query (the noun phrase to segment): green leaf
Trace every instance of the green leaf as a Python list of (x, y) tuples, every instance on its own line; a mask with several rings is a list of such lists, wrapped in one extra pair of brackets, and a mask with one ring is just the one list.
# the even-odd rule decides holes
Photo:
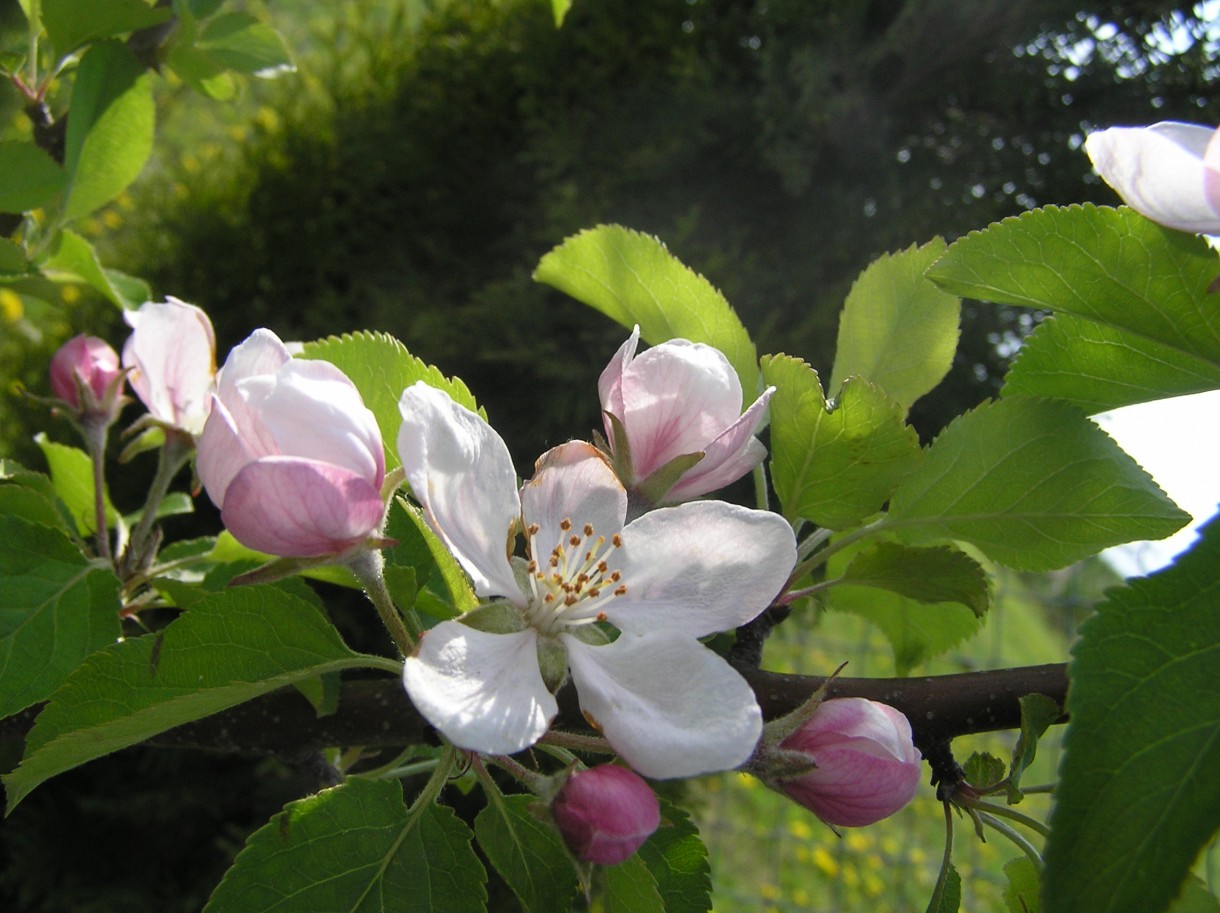
[(576, 870), (559, 834), (553, 824), (536, 816), (531, 808), (540, 802), (535, 796), (512, 795), (493, 798), (475, 819), (475, 832), (479, 845), (490, 862), (518, 898), (525, 913), (551, 913), (567, 909), (579, 886)]
[(913, 246), (899, 253), (884, 255), (874, 262), (858, 277), (847, 297), (839, 325), (836, 355), (829, 388), (837, 391), (848, 377), (861, 376), (882, 389), (905, 409), (940, 383), (951, 367), (959, 336), (960, 299), (944, 292), (925, 277), (928, 267), (947, 249), (943, 240), (938, 238), (920, 247)]
[(739, 376), (747, 402), (758, 388), (757, 350), (741, 322), (722, 294), (703, 277), (682, 264), (657, 238), (614, 225), (602, 225), (571, 236), (541, 259), (533, 279), (551, 286), (596, 309), (629, 329), (638, 323), (643, 340), (653, 345), (678, 337), (713, 346), (723, 352)]
[(49, 497), (38, 490), (15, 484), (2, 484), (0, 488), (0, 516), (18, 517), (31, 522), (58, 529), (67, 534), (75, 532), (66, 522), (66, 518), (57, 508), (53, 494)]
[(442, 619), (471, 610), (478, 605), (478, 598), (472, 587), (468, 576), (451, 552), (425, 522), (420, 511), (402, 498), (396, 498), (397, 510), (391, 506), (386, 534), (398, 544), (385, 552), (387, 564), (415, 568), (420, 589), (416, 595), (420, 609)]
[[(1199, 237), (1165, 229), (1127, 208), (1115, 209), (1088, 206), (1048, 207), (1008, 219), (956, 241), (929, 272), (929, 277), (953, 293), (986, 300), (1042, 308), (1100, 325), (1078, 337), (1076, 323), (1030, 338), (1018, 363), (1030, 359), (1029, 365), (1015, 371), (1014, 390), (1069, 399), (1092, 411), (1220, 386), (1220, 310), (1208, 288), (1220, 269), (1215, 252)], [(1080, 369), (1090, 372), (1077, 379), (1073, 374)], [(1128, 364), (1135, 366), (1134, 376), (1128, 376)]]
[(138, 176), (151, 152), (154, 131), (155, 109), (151, 87), (151, 77), (132, 52), (119, 42), (110, 40), (92, 46), (85, 54), (77, 71), (66, 138), (64, 166), (69, 180), (63, 217), (70, 220), (87, 215), (114, 198)]
[(895, 491), (884, 526), (911, 544), (955, 538), (975, 545), (996, 562), (1021, 570), (1052, 570), (1092, 555), (1113, 544), (1166, 537), (1190, 520), (1113, 440), (1075, 408), (1063, 402), (1015, 396), (983, 404), (953, 421), (931, 445), (921, 466)]
[(1005, 778), (1007, 768), (1005, 763), (1000, 759), (988, 753), (974, 752), (963, 765), (963, 772), (967, 782), (976, 788), (985, 789), (995, 785)]
[(5, 281), (26, 276), (30, 273), (30, 265), (27, 260), (24, 247), (6, 238), (0, 238), (0, 281)]
[(881, 509), (903, 479), (917, 467), (922, 456), (917, 435), (904, 421), (904, 409), (877, 387), (856, 377), (846, 382), (833, 409), (827, 403), (816, 372), (801, 360), (784, 354), (763, 357), (762, 370), (765, 382), (778, 388), (770, 401), (772, 469), (773, 483), (785, 517), (794, 522), (801, 517), (833, 529), (850, 528)]
[(129, 290), (114, 282), (111, 272), (103, 268), (92, 245), (81, 236), (73, 231), (66, 229), (60, 232), (44, 257), (39, 258), (38, 262), (46, 276), (56, 282), (81, 282), (97, 290), (113, 303), (122, 308), (135, 308), (149, 298), (143, 295), (134, 300), (124, 293)]
[(1003, 894), (1003, 898), (1009, 913), (1038, 913), (1041, 909), (1041, 884), (1039, 873), (1032, 860), (1026, 856), (1022, 856), (1005, 863), (1004, 870), (1007, 880)]
[(89, 42), (120, 35), (167, 22), (173, 14), (168, 7), (156, 7), (143, 0), (42, 0), (42, 22), (58, 56), (62, 57)]
[(669, 913), (657, 888), (656, 881), (644, 861), (636, 854), (621, 863), (601, 868), (601, 892), (591, 909), (597, 913)]
[(662, 799), (662, 826), (639, 848), (638, 857), (648, 866), (663, 901), (666, 913), (707, 913), (711, 908), (711, 881), (706, 848), (699, 836), (698, 830), (687, 811)]
[(1028, 694), (1019, 698), (1021, 713), (1021, 731), (1015, 746), (1009, 772), (1010, 784), (1010, 802), (1020, 799), (1019, 786), (1021, 775), (1032, 763), (1036, 755), (1038, 741), (1044, 732), (1063, 716), (1063, 710), (1055, 700), (1040, 694)]
[(61, 531), (0, 512), (0, 664), (0, 719), (46, 698), (85, 657), (120, 637), (118, 582), (111, 572), (90, 563)]
[(1216, 670), (1220, 660), (1220, 628), (1216, 623), (1220, 594), (1220, 521), (1214, 519), (1205, 526), (1195, 546), (1168, 569), (1115, 590), (1082, 627), (1073, 653), (1067, 709), (1070, 717), (1046, 852), (1045, 907), (1047, 913), (1088, 910), (1094, 913), (1151, 913), (1165, 909), (1178, 891), (1198, 853), (1220, 826), (1220, 698)]
[(861, 551), (851, 560), (842, 579), (844, 584), (882, 588), (923, 603), (953, 602), (961, 604), (981, 618), (986, 612), (989, 604), (989, 587), (987, 574), (976, 561), (956, 548), (946, 546), (918, 548), (882, 541)]
[(555, 24), (557, 28), (561, 27), (571, 6), (571, 0), (551, 0), (552, 12), (555, 20)]
[(360, 392), (366, 405), (376, 417), (386, 448), (387, 471), (401, 464), (397, 452), (397, 440), (402, 421), (398, 406), (403, 391), (417, 381), (422, 381), (448, 394), (455, 402), (483, 415), (470, 391), (460, 379), (446, 377), (436, 368), (411, 355), (402, 343), (387, 334), (366, 331), (307, 343), (301, 357), (330, 361), (345, 372)]
[(44, 151), (32, 143), (11, 141), (0, 142), (0, 175), (4, 176), (0, 184), (0, 212), (19, 213), (36, 209), (45, 205), (65, 186), (67, 178), (62, 168)]
[(316, 608), (271, 586), (225, 590), (197, 603), (160, 632), (109, 646), (90, 655), (69, 677), (40, 714), (27, 739), (26, 754), (19, 768), (5, 777), (10, 812), (36, 785), (63, 771), (181, 725), (313, 676), (350, 668), (381, 667), (381, 661), (352, 652)]
[(471, 830), (448, 808), (430, 803), (409, 810), (403, 805), (401, 785), (395, 781), (353, 780), (292, 803), (251, 836), (205, 907), (205, 913), (330, 913), (345, 911), (364, 913), (481, 913), (486, 910), (485, 872), (471, 846)]
[(169, 68), (195, 90), (206, 97), (216, 101), (229, 101), (237, 95), (237, 83), (217, 60), (192, 45), (180, 42), (175, 43), (168, 56), (166, 63)]
[(926, 913), (957, 913), (960, 907), (961, 893), (961, 878), (955, 867), (950, 862), (946, 869), (941, 872), (941, 876), (938, 881), (937, 888), (926, 909)]
[(1192, 875), (1187, 878), (1182, 891), (1168, 909), (1168, 913), (1220, 913), (1220, 899), (1207, 888), (1200, 879)]
[(273, 29), (247, 13), (233, 12), (218, 16), (207, 23), (195, 43), (195, 47), (224, 68), (242, 73), (263, 76), (273, 76), (293, 69), (291, 56), (280, 35)]
[[(87, 536), (96, 532), (93, 471), (91, 458), (85, 452), (76, 448), (50, 441), (43, 432), (34, 437), (48, 464), (56, 496), (62, 501), (81, 534)], [(108, 492), (103, 489), (103, 502), (107, 523), (113, 525), (119, 518), (119, 514), (110, 501)]]

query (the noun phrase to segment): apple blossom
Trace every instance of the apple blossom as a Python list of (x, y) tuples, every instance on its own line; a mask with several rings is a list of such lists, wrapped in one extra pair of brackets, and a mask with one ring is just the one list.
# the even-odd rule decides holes
[(1084, 145), (1096, 170), (1129, 206), (1148, 218), (1168, 227), (1195, 233), (1220, 234), (1220, 131), (1210, 127), (1178, 122), (1162, 122), (1146, 127), (1116, 127), (1088, 134)]
[(635, 357), (639, 336), (638, 325), (601, 374), (599, 388), (606, 434), (616, 469), (628, 489), (640, 491), (650, 503), (678, 502), (692, 499), (726, 486), (750, 471), (766, 457), (765, 447), (754, 437), (765, 419), (766, 404), (775, 388), (768, 389), (742, 413), (743, 393), (737, 374), (723, 353), (710, 346), (678, 338), (664, 342)]
[(260, 328), (231, 352), (218, 377), (209, 417), (198, 441), (197, 469), (199, 477), (234, 538), (253, 549), (285, 557), (310, 558), (338, 555), (358, 547), (379, 530), (385, 512), (380, 490), (385, 476), (384, 452), (378, 424), (354, 385), (338, 368), (328, 362), (293, 359), (276, 334)]
[(551, 806), (553, 817), (569, 849), (582, 861), (606, 865), (617, 864), (632, 856), (660, 824), (659, 802), (655, 793), (641, 777), (629, 769), (611, 763), (570, 773)]
[[(407, 478), (429, 524), (469, 574), (478, 595), (495, 601), (428, 630), (404, 667), (404, 686), (420, 712), (459, 748), (509, 755), (538, 741), (558, 711), (554, 693), (570, 673), (583, 712), (631, 767), (650, 777), (673, 778), (735, 767), (749, 757), (761, 730), (761, 714), (751, 689), (736, 671), (697, 639), (745, 623), (764, 609), (783, 586), (796, 560), (791, 527), (777, 515), (710, 500), (652, 511), (626, 525), (627, 493), (599, 450), (582, 441), (560, 445), (539, 458), (534, 475), (519, 491), (506, 444), (484, 420), (437, 390), (419, 382), (405, 391), (399, 404), (404, 420), (398, 443)], [(525, 530), (526, 558), (509, 558), (516, 529)]]
[(898, 811), (912, 800), (920, 780), (921, 758), (913, 743), (911, 726), (905, 716), (888, 705), (861, 698), (840, 698), (823, 701), (806, 721), (780, 743), (780, 750), (789, 755), (803, 755), (817, 767), (795, 774), (763, 779), (830, 825), (861, 826), (874, 823)]
[(122, 370), (117, 353), (108, 343), (97, 337), (80, 334), (65, 342), (52, 357), (49, 368), (49, 378), (52, 392), (79, 412), (99, 413), (114, 417), (118, 410), (119, 392), (122, 386)]
[(137, 311), (124, 311), (124, 317), (133, 330), (123, 349), (123, 365), (128, 368), (130, 384), (155, 421), (196, 436), (201, 432), (208, 415), (215, 374), (215, 336), (210, 320), (200, 308), (169, 296), (164, 303), (146, 302)]

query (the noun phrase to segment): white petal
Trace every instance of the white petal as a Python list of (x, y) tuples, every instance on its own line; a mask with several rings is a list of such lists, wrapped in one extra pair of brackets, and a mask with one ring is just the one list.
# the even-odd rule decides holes
[[(634, 358), (639, 340), (639, 327), (637, 324), (628, 338), (612, 358), (600, 376), (598, 386), (602, 412), (609, 412), (621, 419), (624, 413), (622, 394), (623, 374)], [(608, 441), (613, 441), (613, 430), (608, 420), (605, 420), (605, 429)]]
[(532, 629), (504, 635), (478, 631), (456, 621), (445, 621), (425, 633), (415, 653), (404, 662), (404, 683), (409, 696), (422, 715), (459, 748), (495, 754), (512, 754), (529, 746), (545, 733), (558, 708), (555, 700), (543, 683), (538, 665), (536, 632)]
[(652, 511), (629, 524), (623, 531), (619, 562), (626, 594), (608, 601), (603, 608), (610, 622), (622, 630), (640, 633), (661, 628), (679, 631), (693, 638), (734, 628), (756, 617), (779, 593), (796, 561), (795, 539), (790, 525), (774, 512), (753, 510), (719, 501), (698, 501)]
[(683, 475), (665, 496), (664, 500), (674, 502), (692, 499), (727, 486), (750, 471), (766, 458), (766, 447), (754, 436), (765, 422), (767, 404), (776, 388), (770, 387), (732, 424), (704, 448), (705, 458)]
[(724, 660), (694, 640), (673, 632), (664, 631), (643, 635), (624, 634), (612, 644), (594, 647), (563, 634), (582, 710), (594, 719), (616, 752), (641, 774), (656, 778), (675, 778), (734, 768), (748, 760), (762, 731), (761, 713), (750, 686)]
[(274, 377), (279, 368), (292, 359), (284, 345), (272, 331), (260, 328), (231, 350), (217, 377), (217, 396), (228, 411), (231, 424), (251, 454), (258, 456), (276, 455), (279, 451), (273, 437), (263, 422), (262, 404), (274, 388)]
[(123, 349), (123, 365), (133, 369), (129, 376), (129, 383), (152, 415), (159, 420), (197, 435), (201, 432), (208, 413), (215, 374), (215, 342), (213, 328), (205, 313), (195, 306), (170, 298), (164, 303), (146, 302), (138, 311), (125, 313), (125, 317), (134, 330)]
[(237, 431), (231, 416), (223, 403), (214, 397), (210, 414), (197, 441), (196, 472), (210, 498), (217, 507), (224, 508), (224, 496), (231, 481), (243, 467), (257, 457), (247, 447), (243, 438)]
[(508, 542), (510, 531), (522, 513), (515, 474), (507, 447), (497, 433), (478, 415), (456, 403), (446, 394), (419, 381), (403, 393), (398, 406), (404, 419), (398, 438), (399, 454), (414, 495), (424, 508), (426, 520), (471, 577), (476, 593), (483, 597), (505, 596), (523, 605), (524, 600), (508, 560)]
[[(622, 529), (627, 507), (627, 496), (622, 484), (602, 454), (588, 443), (573, 441), (550, 450), (537, 460), (535, 476), (521, 488), (522, 519), (527, 525), (537, 524), (540, 528), (534, 542), (541, 553), (533, 555), (541, 564), (556, 546), (573, 534), (582, 537), (585, 524), (592, 526), (595, 535), (608, 540)], [(571, 521), (570, 533), (563, 531), (560, 525), (565, 519)]]
[(1162, 122), (1149, 127), (1114, 128), (1090, 134), (1086, 140), (1086, 150), (1098, 172), (1132, 208), (1158, 223), (1187, 232), (1220, 233), (1220, 147), (1216, 143), (1217, 131), (1210, 127), (1174, 122)]

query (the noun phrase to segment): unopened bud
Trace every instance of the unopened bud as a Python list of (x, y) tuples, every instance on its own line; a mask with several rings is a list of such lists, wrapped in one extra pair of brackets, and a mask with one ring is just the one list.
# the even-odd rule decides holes
[(112, 412), (122, 384), (118, 380), (123, 373), (117, 352), (101, 338), (81, 334), (65, 342), (52, 357), (49, 372), (51, 389), (55, 396), (72, 406), (79, 413), (103, 414)]
[(583, 861), (607, 865), (620, 863), (629, 858), (659, 826), (659, 805), (656, 795), (641, 777), (627, 768), (609, 764), (571, 773), (551, 806), (555, 821), (570, 850)]

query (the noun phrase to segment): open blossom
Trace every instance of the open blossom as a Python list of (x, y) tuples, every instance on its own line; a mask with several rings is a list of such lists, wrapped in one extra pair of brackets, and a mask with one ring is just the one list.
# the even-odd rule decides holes
[[(52, 357), (49, 369), (50, 386), (55, 396), (82, 412), (99, 412), (113, 416), (118, 411), (117, 402), (122, 386), (120, 379), (122, 372), (118, 355), (108, 343), (97, 337), (81, 334), (65, 342)], [(82, 393), (91, 401), (82, 403)]]
[[(649, 486), (650, 476), (662, 481), (659, 488), (664, 490), (648, 490), (652, 503), (685, 501), (724, 487), (749, 472), (765, 458), (765, 448), (755, 436), (765, 418), (766, 404), (774, 387), (763, 393), (743, 414), (743, 392), (736, 372), (721, 351), (704, 344), (677, 338), (655, 346), (636, 357), (638, 326), (612, 359), (598, 381), (607, 439), (612, 449), (616, 469), (628, 488), (658, 489), (656, 482)], [(662, 470), (675, 459), (701, 453), (702, 458), (673, 481)], [(616, 433), (614, 419), (625, 433), (627, 448)]]
[(1193, 233), (1220, 234), (1220, 130), (1188, 123), (1162, 122), (1146, 127), (1118, 127), (1092, 133), (1086, 139), (1086, 150), (1096, 170), (1129, 206), (1148, 218), (1165, 226)]
[(921, 776), (920, 754), (913, 744), (911, 727), (905, 716), (891, 706), (861, 698), (841, 698), (823, 701), (807, 721), (780, 744), (783, 750), (805, 754), (817, 767), (795, 776), (780, 777), (772, 785), (831, 825), (860, 826), (874, 823), (900, 810), (913, 798)]
[(329, 362), (293, 359), (282, 342), (269, 330), (259, 329), (231, 352), (220, 374), (209, 418), (198, 441), (197, 471), (231, 535), (250, 548), (280, 556), (310, 558), (341, 554), (360, 545), (379, 530), (385, 510), (380, 491), (385, 475), (384, 449), (377, 422), (349, 378)]
[[(421, 382), (403, 392), (399, 450), (409, 483), (431, 526), (469, 574), (477, 594), (496, 602), (430, 629), (404, 665), (404, 685), (419, 711), (458, 747), (496, 754), (519, 752), (541, 737), (558, 711), (554, 693), (570, 673), (584, 713), (628, 764), (649, 777), (672, 778), (735, 767), (748, 758), (761, 731), (761, 714), (749, 685), (721, 658), (697, 639), (745, 623), (765, 608), (782, 587), (796, 560), (792, 530), (778, 515), (708, 500), (652, 511), (626, 525), (627, 493), (599, 451), (582, 441), (560, 445), (538, 460), (534, 477), (519, 490), (505, 442), (479, 416)], [(515, 530), (526, 533), (526, 557), (509, 559)]]
[(200, 308), (170, 297), (163, 303), (146, 302), (136, 311), (125, 311), (124, 317), (133, 330), (123, 349), (123, 365), (130, 369), (129, 384), (155, 420), (195, 436), (201, 432), (208, 415), (215, 374), (215, 336), (210, 320)]
[(588, 769), (572, 772), (551, 805), (553, 817), (569, 849), (582, 861), (610, 865), (626, 861), (657, 829), (660, 822), (659, 802), (656, 795), (644, 780), (631, 770), (610, 763)]

